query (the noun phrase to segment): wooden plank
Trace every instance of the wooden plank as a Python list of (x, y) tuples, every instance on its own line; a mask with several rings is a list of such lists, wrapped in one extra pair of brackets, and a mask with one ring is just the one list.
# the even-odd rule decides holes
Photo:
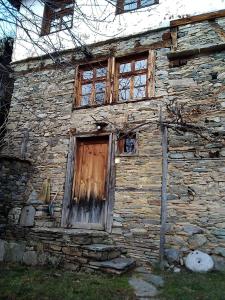
[(165, 236), (166, 232), (167, 212), (167, 185), (168, 165), (168, 129), (165, 125), (161, 125), (162, 143), (162, 177), (161, 198), (161, 217), (160, 238), (160, 265), (163, 270), (164, 265), (163, 264), (165, 248)]
[(225, 50), (225, 43), (222, 43), (220, 44), (207, 47), (198, 48), (187, 50), (176, 52), (172, 52), (167, 54), (168, 59), (171, 60), (181, 59), (188, 58), (198, 55), (206, 55), (206, 54), (218, 52), (223, 51)]
[(108, 142), (109, 144), (108, 136), (103, 136), (101, 137), (87, 138), (81, 139), (77, 141), (76, 162), (76, 167), (73, 186), (74, 196), (72, 200), (71, 211), (69, 218), (69, 222), (72, 226), (77, 228), (77, 226), (82, 227), (82, 224), (100, 224), (103, 229), (105, 218), (105, 209), (107, 200), (106, 193), (106, 186), (108, 154)]
[(108, 199), (106, 217), (106, 230), (107, 232), (111, 232), (112, 228), (113, 218), (113, 211), (115, 199), (115, 156), (116, 138), (116, 134), (112, 133), (110, 134), (109, 143), (109, 151), (108, 170), (107, 190), (107, 197)]
[(225, 10), (219, 10), (219, 11), (202, 14), (195, 16), (193, 16), (181, 19), (174, 20), (170, 22), (170, 26), (173, 27), (175, 27), (190, 24), (203, 21), (210, 20), (218, 18), (225, 17)]
[(173, 28), (171, 30), (171, 36), (172, 42), (171, 49), (174, 51), (176, 51), (178, 46), (177, 39), (177, 27)]
[(150, 50), (149, 52), (148, 61), (148, 95), (146, 96), (150, 97), (154, 97), (155, 95), (155, 60), (156, 62), (155, 52), (154, 50)]
[(72, 194), (72, 188), (74, 168), (75, 163), (74, 162), (74, 153), (76, 144), (76, 140), (74, 136), (70, 136), (69, 150), (68, 154), (67, 163), (66, 177), (65, 182), (64, 195), (63, 202), (62, 215), (61, 226), (64, 227), (68, 225), (69, 211)]
[(80, 83), (79, 76), (80, 78), (79, 73), (79, 66), (76, 66), (75, 71), (75, 75), (74, 90), (74, 107), (78, 107), (80, 104)]

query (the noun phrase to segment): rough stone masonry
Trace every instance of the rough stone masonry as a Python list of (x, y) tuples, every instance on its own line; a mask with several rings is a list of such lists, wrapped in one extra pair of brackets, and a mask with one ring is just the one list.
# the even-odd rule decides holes
[[(173, 117), (168, 111), (167, 107), (182, 107), (183, 117), (187, 123), (207, 128), (214, 132), (214, 138), (208, 138), (198, 132), (186, 130), (181, 132), (169, 129), (169, 142), (168, 153), (169, 161), (168, 184), (168, 213), (166, 233), (166, 256), (169, 263), (183, 264), (183, 257), (192, 250), (198, 249), (212, 255), (217, 268), (225, 268), (225, 149), (224, 145), (225, 123), (225, 43), (224, 36), (221, 32), (225, 31), (225, 16), (211, 20), (204, 20), (174, 25), (169, 28), (147, 32), (139, 35), (97, 44), (90, 47), (94, 57), (113, 55), (117, 57), (134, 53), (141, 49), (154, 49), (156, 58), (154, 76), (155, 96), (146, 100), (78, 109), (73, 109), (75, 69), (84, 56), (79, 49), (62, 53), (62, 65), (54, 65), (48, 56), (14, 63), (15, 81), (5, 145), (1, 151), (0, 168), (0, 201), (4, 216), (5, 226), (1, 233), (0, 260), (23, 262), (27, 264), (57, 264), (76, 269), (83, 268), (94, 271), (100, 268), (111, 269), (100, 262), (126, 254), (138, 262), (153, 264), (157, 262), (159, 257), (160, 221), (162, 172), (162, 153), (160, 129), (157, 125), (161, 106), (164, 120), (173, 121)], [(110, 233), (61, 228), (61, 217), (69, 142), (69, 130), (74, 127), (79, 133), (96, 131), (96, 125), (92, 117), (98, 120), (104, 118), (110, 121), (105, 130), (111, 132), (115, 130), (114, 123), (121, 130), (126, 126), (134, 128), (147, 121), (150, 125), (140, 126), (136, 133), (138, 146), (135, 155), (117, 156), (115, 168), (115, 201), (113, 209), (113, 225)], [(45, 178), (51, 178), (51, 198), (55, 197), (54, 219), (48, 214), (48, 205), (37, 200)], [(93, 248), (93, 244), (113, 245), (103, 249)], [(220, 26), (221, 31), (216, 30)]]

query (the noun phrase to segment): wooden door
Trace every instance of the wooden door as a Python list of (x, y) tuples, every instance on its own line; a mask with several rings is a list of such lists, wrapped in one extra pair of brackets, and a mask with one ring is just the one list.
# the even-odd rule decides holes
[(75, 168), (72, 194), (71, 209), (70, 219), (69, 223), (75, 227), (89, 227), (87, 225), (96, 224), (103, 228), (105, 224), (105, 215), (107, 207), (107, 187), (109, 142), (108, 137), (97, 137), (93, 138), (78, 138), (75, 156), (76, 166)]

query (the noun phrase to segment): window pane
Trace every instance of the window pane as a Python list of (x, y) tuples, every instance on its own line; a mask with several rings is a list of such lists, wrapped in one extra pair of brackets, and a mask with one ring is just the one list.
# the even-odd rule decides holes
[(94, 78), (93, 77), (93, 70), (87, 70), (89, 71), (84, 71), (83, 74), (83, 79), (86, 80)]
[(131, 70), (131, 63), (127, 63), (125, 64), (120, 64), (120, 73), (124, 73), (132, 71)]
[(54, 32), (60, 30), (60, 21), (62, 20), (58, 19), (52, 19), (50, 25), (50, 32)]
[(132, 10), (137, 8), (137, 0), (136, 1), (132, 0), (124, 0), (124, 11), (127, 11)]
[(106, 68), (100, 68), (96, 69), (96, 75), (97, 77), (101, 77), (106, 76), (107, 72)]
[(140, 86), (146, 85), (146, 74), (142, 74), (144, 75), (138, 75), (134, 77), (134, 85), (135, 87)]
[(127, 137), (125, 140), (125, 149), (124, 149), (126, 153), (134, 153), (135, 151), (135, 139), (130, 137)]
[(90, 94), (92, 90), (92, 84), (85, 84), (87, 85), (82, 85), (82, 95)]
[(81, 101), (80, 105), (83, 106), (90, 104), (89, 103), (90, 95), (86, 95), (81, 97)]
[(130, 99), (130, 90), (128, 89), (124, 90), (119, 90), (119, 100), (122, 101), (126, 101)]
[(120, 91), (122, 89), (129, 89), (130, 87), (130, 78), (123, 78), (119, 79), (119, 87)]
[(143, 7), (154, 4), (155, 2), (155, 0), (141, 0), (141, 7)]
[(133, 98), (136, 99), (144, 98), (146, 95), (146, 87), (144, 86), (140, 87), (135, 87), (134, 89), (134, 93)]
[(96, 93), (103, 92), (105, 91), (105, 82), (98, 82), (96, 83), (95, 84), (95, 89)]
[(140, 60), (135, 62), (135, 70), (140, 70), (148, 68), (147, 67), (147, 59), (143, 59), (145, 60)]
[(103, 93), (98, 93), (97, 95), (96, 93), (95, 100), (98, 104), (103, 104), (104, 102), (104, 98), (105, 94)]

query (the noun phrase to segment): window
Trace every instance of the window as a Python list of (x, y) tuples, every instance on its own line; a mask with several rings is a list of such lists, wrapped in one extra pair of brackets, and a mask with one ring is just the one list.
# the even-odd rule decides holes
[(117, 143), (117, 153), (120, 154), (128, 155), (135, 154), (137, 149), (136, 135), (135, 133), (131, 133), (127, 135), (125, 135), (121, 133), (118, 138)]
[(141, 8), (142, 8), (156, 4), (160, 3), (159, 2), (159, 0), (118, 0), (117, 3), (117, 11), (116, 13), (118, 14), (134, 10)]
[(97, 64), (81, 67), (79, 68), (78, 81), (78, 90), (77, 88), (78, 96), (78, 106), (103, 105), (102, 104), (106, 103), (106, 97), (107, 75), (107, 63), (102, 62)]
[(123, 101), (139, 99), (143, 98), (147, 98), (148, 90), (147, 92), (148, 60), (148, 56), (146, 55), (142, 57), (131, 58), (123, 60), (117, 62), (116, 64), (117, 86), (116, 84), (117, 97), (116, 95), (118, 101)]
[(76, 70), (75, 91), (75, 107), (81, 107), (100, 106), (100, 105), (116, 103), (116, 102), (121, 103), (129, 101), (133, 101), (142, 100), (154, 97), (154, 80), (155, 58), (155, 53), (153, 49), (147, 52), (121, 58), (110, 57), (108, 60), (78, 66)]
[(73, 0), (53, 1), (49, 1), (49, 0), (45, 2), (45, 4), (44, 13), (42, 25), (42, 35), (46, 35), (47, 34), (52, 33), (72, 27), (73, 16), (74, 8), (74, 2)]

